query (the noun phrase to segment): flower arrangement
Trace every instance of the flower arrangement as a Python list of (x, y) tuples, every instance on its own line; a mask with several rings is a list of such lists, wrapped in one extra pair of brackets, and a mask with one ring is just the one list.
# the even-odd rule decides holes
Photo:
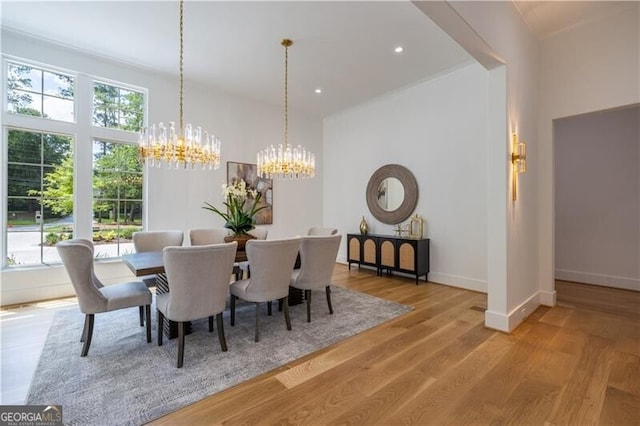
[[(255, 221), (254, 217), (257, 212), (268, 206), (257, 207), (262, 194), (253, 189), (247, 188), (246, 182), (241, 179), (233, 182), (231, 185), (225, 184), (222, 185), (222, 193), (226, 201), (223, 203), (227, 208), (227, 213), (224, 213), (209, 203), (205, 202), (204, 209), (211, 211), (217, 214), (225, 220), (224, 227), (231, 230), (234, 235), (243, 235), (254, 228)], [(253, 198), (250, 208), (245, 209), (245, 203)]]

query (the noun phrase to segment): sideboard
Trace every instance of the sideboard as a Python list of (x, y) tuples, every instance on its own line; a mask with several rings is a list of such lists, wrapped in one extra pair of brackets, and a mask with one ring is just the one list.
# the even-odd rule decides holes
[(429, 239), (418, 239), (386, 235), (366, 234), (347, 234), (347, 260), (350, 269), (352, 263), (357, 263), (359, 267), (364, 265), (374, 267), (379, 276), (385, 271), (389, 274), (395, 271), (415, 275), (416, 285), (419, 281), (419, 277), (424, 276), (427, 282), (429, 269)]

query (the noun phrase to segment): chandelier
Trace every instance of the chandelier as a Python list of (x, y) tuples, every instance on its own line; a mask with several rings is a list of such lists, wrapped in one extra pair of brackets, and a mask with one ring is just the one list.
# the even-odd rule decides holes
[(216, 136), (205, 131), (203, 132), (201, 127), (194, 127), (190, 124), (183, 125), (183, 93), (184, 89), (183, 52), (183, 0), (180, 0), (179, 29), (180, 48), (179, 65), (180, 76), (179, 101), (179, 127), (175, 127), (175, 122), (169, 122), (168, 129), (161, 121), (156, 128), (154, 123), (150, 129), (143, 128), (140, 133), (138, 150), (140, 161), (145, 161), (152, 166), (159, 167), (163, 164), (170, 168), (194, 169), (199, 167), (203, 169), (218, 169), (221, 158), (220, 152), (221, 148), (221, 142)]
[(257, 172), (259, 176), (270, 178), (289, 178), (294, 179), (315, 177), (315, 158), (314, 154), (299, 145), (293, 149), (288, 142), (288, 48), (294, 43), (289, 39), (282, 39), (281, 44), (285, 49), (284, 97), (284, 144), (279, 144), (277, 150), (273, 145), (257, 153)]

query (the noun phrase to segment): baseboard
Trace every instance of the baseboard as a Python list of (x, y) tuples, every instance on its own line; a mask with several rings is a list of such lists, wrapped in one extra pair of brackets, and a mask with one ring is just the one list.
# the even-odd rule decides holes
[(629, 290), (640, 291), (640, 279), (634, 278), (622, 277), (602, 274), (556, 269), (555, 272), (555, 279), (562, 280), (611, 287)]
[(540, 304), (542, 305), (551, 307), (556, 306), (556, 296), (557, 294), (555, 290), (553, 291), (541, 291), (539, 292), (540, 296)]
[(524, 302), (514, 309), (508, 314), (504, 314), (489, 310), (485, 311), (485, 327), (508, 333), (510, 333), (517, 327), (532, 313), (541, 305), (541, 292), (536, 292)]
[(479, 292), (486, 293), (488, 292), (487, 282), (471, 278), (435, 272), (430, 272), (428, 275), (428, 280), (437, 283), (456, 287)]

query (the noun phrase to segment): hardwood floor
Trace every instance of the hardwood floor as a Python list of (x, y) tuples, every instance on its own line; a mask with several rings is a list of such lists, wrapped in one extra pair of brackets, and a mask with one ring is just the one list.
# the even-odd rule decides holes
[(470, 424), (561, 425), (573, 424), (640, 425), (640, 293), (557, 281), (558, 307), (540, 307), (511, 335), (483, 328), (486, 295), (431, 283), (415, 286), (411, 279), (378, 277), (373, 272), (337, 265), (333, 280), (335, 284), (413, 306), (414, 310), (405, 316), (358, 335), (154, 421), (153, 425), (238, 424), (420, 424), (455, 425)]
[[(557, 281), (558, 304), (555, 308), (541, 307), (510, 335), (486, 329), (483, 325), (486, 295), (432, 283), (416, 286), (411, 278), (377, 277), (373, 271), (337, 265), (333, 277), (334, 284), (412, 306), (414, 310), (403, 316), (156, 420), (153, 425), (242, 424), (331, 424), (378, 425), (404, 424), (437, 425), (491, 424), (534, 425), (640, 425), (640, 293)], [(32, 376), (56, 306), (75, 303), (73, 298), (3, 310), (0, 315), (2, 338), (2, 404), (22, 404)]]

